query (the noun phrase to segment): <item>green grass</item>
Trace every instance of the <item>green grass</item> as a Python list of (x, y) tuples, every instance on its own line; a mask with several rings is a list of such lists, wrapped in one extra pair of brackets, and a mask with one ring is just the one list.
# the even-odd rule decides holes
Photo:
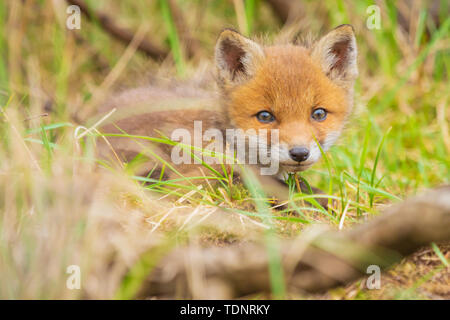
[(160, 4), (164, 22), (167, 30), (169, 43), (170, 47), (170, 51), (172, 52), (174, 61), (177, 68), (177, 72), (181, 77), (185, 71), (185, 65), (179, 37), (176, 29), (174, 20), (170, 10), (169, 5), (167, 0), (159, 0)]
[[(246, 217), (249, 231), (254, 225), (267, 247), (273, 299), (289, 297), (281, 267), (278, 243), (281, 239), (301, 235), (305, 227), (321, 221), (337, 228), (346, 209), (344, 227), (350, 227), (378, 214), (381, 208), (432, 187), (450, 183), (449, 82), (450, 57), (448, 45), (450, 20), (444, 13), (449, 2), (440, 0), (439, 21), (434, 20), (426, 6), (417, 11), (415, 30), (405, 30), (400, 24), (395, 2), (382, 2), (381, 30), (369, 30), (365, 27), (366, 9), (374, 1), (305, 1), (303, 11), (309, 23), (296, 26), (299, 35), (323, 32), (343, 23), (353, 23), (357, 34), (360, 76), (355, 87), (355, 110), (339, 143), (324, 155), (321, 161), (298, 178), (325, 191), (330, 205), (335, 201), (336, 207), (325, 211), (310, 195), (297, 193), (294, 176), (289, 179), (291, 198), (287, 208), (276, 210), (270, 207), (256, 180), (249, 174), (241, 184), (233, 181), (236, 167), (224, 165), (219, 171), (202, 161), (205, 176), (187, 178), (178, 172), (176, 179), (162, 180), (163, 174), (177, 169), (148, 150), (127, 165), (95, 157), (96, 141), (103, 138), (94, 131), (80, 139), (75, 139), (75, 130), (85, 119), (77, 119), (78, 112), (93, 116), (97, 91), (124, 54), (125, 46), (105, 33), (97, 22), (90, 23), (83, 17), (80, 31), (67, 31), (59, 18), (61, 8), (50, 1), (40, 1), (33, 5), (18, 1), (0, 3), (0, 58), (0, 271), (0, 298), (78, 298), (83, 297), (128, 299), (135, 295), (148, 271), (172, 248), (200, 240), (205, 231), (193, 227), (192, 211), (215, 208), (232, 217)], [(144, 1), (112, 1), (108, 6), (88, 0), (91, 10), (102, 10), (117, 18), (116, 22), (135, 30), (142, 25), (148, 25), (147, 37), (172, 53), (166, 61), (157, 64), (138, 51), (130, 60), (115, 82), (119, 88), (146, 83), (147, 75), (188, 79), (194, 76), (201, 62), (210, 61), (218, 33), (225, 27), (238, 26), (238, 16), (244, 17), (243, 34), (275, 38), (282, 27), (266, 2), (261, 0), (243, 1), (242, 12), (236, 12), (240, 7), (228, 1), (175, 1), (186, 16), (186, 23), (203, 48), (196, 59), (188, 59), (167, 1), (162, 0), (148, 7)], [(445, 254), (433, 243), (432, 252), (442, 263), (432, 267), (419, 266), (410, 285), (384, 291), (379, 295), (357, 287), (352, 298), (419, 298), (424, 287), (433, 292), (433, 275), (446, 270)], [(163, 170), (158, 178), (134, 176), (133, 169), (146, 155), (160, 160)], [(82, 265), (85, 291), (77, 292), (65, 289), (66, 267), (71, 264)], [(236, 223), (231, 230), (219, 225), (209, 238), (220, 240), (223, 233), (242, 242), (251, 237), (246, 234), (235, 235), (242, 224)], [(105, 136), (174, 145), (167, 137), (156, 138), (130, 135), (123, 133)], [(347, 299), (348, 290), (341, 289), (327, 294)], [(393, 269), (407, 279), (406, 263)], [(106, 70), (99, 68), (98, 58), (107, 63)], [(72, 36), (75, 32), (84, 39), (81, 43)], [(172, 207), (179, 207), (183, 213), (171, 213)], [(186, 145), (187, 152), (201, 151)], [(105, 95), (114, 94), (115, 87)]]

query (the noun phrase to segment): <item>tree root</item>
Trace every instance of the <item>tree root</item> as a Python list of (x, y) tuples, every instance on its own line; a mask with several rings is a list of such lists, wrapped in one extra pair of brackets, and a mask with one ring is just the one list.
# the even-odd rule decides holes
[[(279, 247), (284, 274), (285, 284), (289, 292), (322, 292), (331, 288), (349, 283), (367, 274), (367, 266), (376, 265), (381, 269), (385, 269), (422, 247), (434, 242), (443, 242), (450, 241), (450, 185), (430, 191), (422, 196), (413, 198), (389, 208), (381, 215), (369, 222), (344, 231), (328, 231), (313, 229), (297, 239), (280, 242)], [(271, 290), (267, 246), (263, 244), (243, 244), (222, 248), (213, 247), (209, 248), (190, 247), (177, 249), (164, 258), (161, 262), (151, 273), (138, 294), (138, 298), (156, 297), (175, 298), (216, 299), (235, 298)]]

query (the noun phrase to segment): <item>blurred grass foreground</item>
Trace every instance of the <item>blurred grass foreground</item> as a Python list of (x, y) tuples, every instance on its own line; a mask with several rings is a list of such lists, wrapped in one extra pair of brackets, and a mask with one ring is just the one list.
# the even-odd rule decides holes
[[(248, 298), (341, 299), (450, 299), (449, 245), (443, 244), (429, 246), (383, 273), (381, 290), (368, 290), (363, 280), (319, 294), (291, 293), (284, 287), (276, 242), (304, 234), (306, 227), (320, 223), (332, 229), (345, 229), (369, 220), (385, 207), (430, 188), (450, 182), (449, 80), (450, 60), (450, 3), (445, 0), (352, 1), (224, 0), (82, 1), (44, 0), (0, 1), (0, 213), (0, 299), (7, 299), (127, 299), (134, 298), (146, 276), (165, 254), (184, 245), (225, 247), (235, 243), (266, 241), (271, 265), (271, 293), (267, 296), (256, 295)], [(331, 210), (321, 210), (313, 206), (291, 207), (282, 210), (261, 206), (245, 185), (227, 181), (217, 186), (148, 181), (134, 176), (126, 164), (124, 169), (112, 168), (96, 157), (95, 130), (87, 127), (87, 120), (96, 114), (102, 101), (119, 90), (160, 82), (170, 85), (171, 81), (209, 83), (215, 41), (222, 28), (232, 27), (249, 37), (263, 38), (266, 42), (304, 39), (322, 34), (345, 22), (354, 26), (358, 44), (360, 73), (355, 89), (355, 111), (344, 134), (324, 159), (302, 175), (303, 179), (327, 192), (337, 203)], [(80, 16), (75, 19), (69, 5), (78, 5)], [(194, 286), (201, 274), (191, 279)]]

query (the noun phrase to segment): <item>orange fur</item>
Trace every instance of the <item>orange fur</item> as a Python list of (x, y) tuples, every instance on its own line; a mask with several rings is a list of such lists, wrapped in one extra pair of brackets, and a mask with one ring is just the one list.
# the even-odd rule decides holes
[[(287, 45), (265, 48), (266, 59), (257, 71), (255, 77), (245, 84), (230, 92), (230, 99), (226, 107), (234, 127), (246, 129), (254, 128), (279, 129), (280, 135), (280, 140), (292, 147), (296, 145), (312, 141), (314, 134), (319, 141), (323, 141), (327, 132), (338, 130), (342, 128), (346, 116), (350, 113), (351, 105), (344, 89), (340, 88), (332, 82), (320, 71), (320, 67), (311, 58), (307, 49), (298, 46)], [(313, 122), (310, 117), (311, 111), (318, 106), (324, 107), (330, 112), (326, 120), (322, 122)], [(262, 110), (271, 111), (277, 119), (273, 124), (260, 124), (254, 115)]]
[[(106, 108), (118, 107), (124, 113), (111, 121), (129, 134), (155, 136), (161, 132), (170, 137), (171, 131), (177, 128), (186, 128), (192, 132), (194, 120), (203, 120), (203, 129), (216, 128), (224, 132), (227, 128), (279, 130), (280, 143), (279, 147), (281, 171), (299, 171), (307, 169), (321, 157), (315, 141), (320, 143), (326, 151), (339, 135), (352, 108), (353, 98), (353, 83), (357, 75), (356, 58), (356, 44), (352, 28), (346, 24), (333, 30), (308, 48), (291, 44), (264, 47), (232, 30), (224, 30), (219, 37), (215, 51), (216, 77), (219, 90), (215, 92), (206, 92), (202, 90), (179, 88), (175, 90), (154, 87), (138, 89), (111, 99)], [(110, 138), (112, 146), (125, 161), (129, 161), (143, 150), (142, 143), (123, 138)], [(311, 156), (302, 164), (289, 158), (289, 150), (296, 147), (311, 148)], [(170, 146), (157, 146), (153, 148), (160, 157), (170, 162)], [(268, 124), (259, 121), (255, 115), (262, 111), (269, 111), (276, 120)], [(327, 117), (322, 121), (317, 121), (312, 118), (312, 113), (317, 107), (327, 110)], [(197, 165), (179, 165), (175, 168), (183, 173), (190, 172), (201, 166)], [(139, 170), (138, 174), (144, 174), (154, 166), (155, 161), (149, 161)], [(108, 124), (102, 128), (102, 132), (121, 132), (114, 125)], [(175, 107), (169, 110), (174, 104), (181, 104), (191, 105), (186, 109)], [(102, 154), (107, 154), (109, 146), (104, 145), (100, 148)]]

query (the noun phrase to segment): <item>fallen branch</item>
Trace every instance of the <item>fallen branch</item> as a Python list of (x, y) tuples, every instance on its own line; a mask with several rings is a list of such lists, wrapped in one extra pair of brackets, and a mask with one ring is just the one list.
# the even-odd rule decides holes
[(289, 21), (295, 19), (300, 14), (302, 10), (302, 6), (301, 1), (283, 0), (267, 0), (272, 9), (274, 13), (283, 24), (289, 23)]
[[(431, 242), (441, 242), (450, 241), (450, 185), (429, 192), (423, 196), (413, 198), (387, 209), (385, 213), (369, 222), (343, 232), (335, 231), (322, 232), (309, 239), (301, 238), (281, 243), (280, 249), (287, 288), (291, 291), (319, 292), (351, 282), (365, 275), (369, 265), (377, 265), (383, 270)], [(180, 248), (168, 255), (152, 272), (139, 293), (140, 298), (154, 296), (174, 298), (195, 298), (212, 299), (233, 298), (261, 292), (270, 292), (270, 281), (266, 246), (262, 244), (247, 244), (222, 248)]]
[[(103, 29), (107, 32), (114, 37), (127, 45), (131, 42), (134, 36), (134, 32), (116, 25), (110, 17), (106, 14), (102, 12), (90, 10), (89, 8), (83, 0), (66, 0), (70, 4), (79, 6), (81, 11), (89, 20), (94, 21), (98, 21)], [(156, 45), (149, 41), (144, 39), (139, 44), (137, 48), (139, 50), (156, 60), (160, 60), (165, 58), (168, 53), (164, 50), (160, 48)]]

